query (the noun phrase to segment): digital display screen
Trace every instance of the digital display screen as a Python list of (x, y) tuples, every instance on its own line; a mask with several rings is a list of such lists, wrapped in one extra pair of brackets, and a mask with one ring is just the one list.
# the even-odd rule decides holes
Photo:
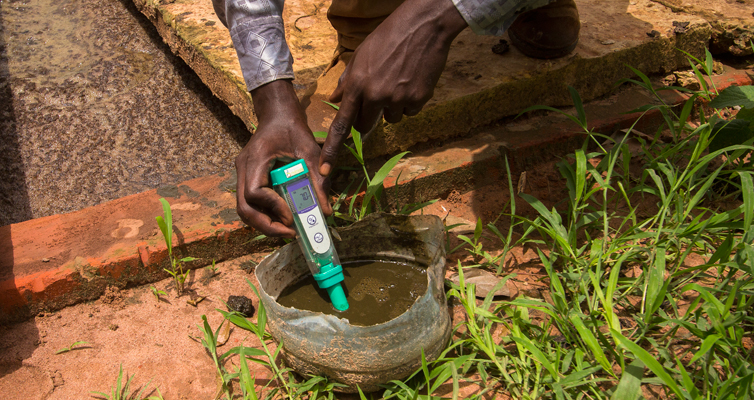
[(306, 209), (314, 205), (314, 200), (310, 190), (310, 187), (307, 185), (290, 192), (291, 197), (298, 211)]

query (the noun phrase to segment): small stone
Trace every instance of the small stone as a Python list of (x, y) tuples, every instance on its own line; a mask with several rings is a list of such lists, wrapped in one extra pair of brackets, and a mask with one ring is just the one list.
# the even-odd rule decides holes
[(54, 388), (59, 387), (63, 385), (65, 383), (61, 373), (59, 371), (55, 371), (52, 375), (51, 378), (53, 385)]
[(48, 258), (43, 258), (42, 261), (43, 262), (45, 263), (50, 262), (50, 259)]
[(108, 327), (110, 330), (115, 331), (120, 327), (116, 324), (110, 324)]
[(655, 30), (650, 30), (652, 31), (647, 32), (647, 35), (651, 38), (656, 38), (660, 37), (661, 33), (659, 31)]
[(500, 39), (498, 43), (494, 45), (493, 45), (491, 49), (493, 53), (500, 55), (507, 53), (510, 49), (510, 46), (506, 40)]
[(607, 39), (609, 40), (605, 40), (601, 41), (601, 44), (604, 45), (611, 45), (617, 43), (613, 40)]
[(253, 273), (258, 263), (252, 260), (248, 260), (246, 261), (245, 261), (240, 264), (240, 268), (244, 271), (250, 274)]
[(690, 24), (691, 23), (687, 21), (681, 22), (677, 21), (673, 21), (672, 24), (674, 28), (674, 32), (677, 34), (682, 34), (686, 33)]
[(676, 84), (677, 82), (677, 78), (675, 74), (672, 74), (668, 75), (662, 79), (662, 82), (664, 86), (672, 86)]
[(249, 318), (254, 314), (254, 308), (252, 302), (248, 297), (242, 296), (238, 296), (230, 295), (227, 301), (228, 311), (236, 311), (242, 314), (244, 317)]
[(695, 75), (692, 71), (679, 71), (674, 73), (677, 78), (677, 84), (685, 88), (692, 90), (699, 90), (700, 86), (698, 81)]

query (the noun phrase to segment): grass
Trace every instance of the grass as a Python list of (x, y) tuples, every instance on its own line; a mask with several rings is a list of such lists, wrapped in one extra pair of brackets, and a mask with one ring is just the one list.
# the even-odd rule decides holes
[(155, 297), (158, 302), (160, 301), (160, 295), (166, 295), (166, 292), (162, 290), (157, 289), (154, 285), (150, 285), (150, 288), (151, 292)]
[[(528, 218), (510, 211), (505, 215), (521, 228), (518, 242), (535, 246), (546, 273), (551, 301), (524, 297), (509, 301), (490, 301), (477, 305), (472, 288), (462, 283), (448, 294), (463, 305), (469, 318), (462, 324), (463, 338), (453, 344), (472, 356), (470, 369), (485, 377), (482, 387), (498, 384), (514, 398), (592, 398), (637, 399), (645, 396), (688, 399), (721, 398), (749, 399), (754, 391), (754, 360), (750, 352), (754, 320), (750, 312), (754, 299), (754, 245), (754, 195), (752, 167), (744, 159), (753, 152), (752, 139), (711, 151), (710, 145), (720, 131), (714, 128), (722, 120), (717, 110), (711, 118), (699, 113), (699, 126), (686, 124), (697, 98), (710, 98), (710, 93), (694, 93), (677, 115), (669, 105), (654, 106), (667, 118), (665, 127), (675, 139), (669, 143), (661, 142), (659, 129), (653, 142), (643, 142), (643, 155), (632, 155), (626, 144), (630, 133), (609, 149), (603, 145), (606, 137), (588, 130), (579, 95), (571, 90), (578, 115), (570, 116), (589, 136), (583, 147), (557, 165), (569, 191), (568, 201), (550, 208), (534, 197), (523, 193), (519, 196), (536, 211), (536, 217)], [(478, 244), (480, 221), (473, 239), (465, 238), (467, 249), (488, 265), (496, 261)], [(641, 176), (636, 178), (629, 174), (632, 162), (641, 164)], [(654, 205), (654, 212), (643, 217), (638, 203)], [(713, 186), (722, 181), (728, 184), (727, 193), (716, 193)], [(652, 90), (648, 77), (635, 70), (645, 88)], [(503, 325), (507, 334), (493, 339), (496, 325)], [(737, 205), (727, 210), (719, 205), (734, 199)], [(458, 266), (459, 271), (482, 265)], [(495, 236), (510, 243), (490, 226)]]
[(78, 346), (82, 346), (89, 343), (85, 341), (77, 341), (75, 342), (74, 342), (68, 346), (62, 348), (55, 352), (56, 355), (66, 353), (75, 350), (82, 348)]
[(109, 393), (97, 392), (92, 392), (94, 397), (110, 400), (163, 400), (163, 396), (157, 388), (157, 395), (147, 397), (143, 397), (150, 392), (154, 392), (154, 390), (147, 392), (149, 383), (140, 388), (137, 392), (131, 392), (131, 385), (135, 375), (127, 378), (124, 384), (123, 379), (123, 369), (121, 364), (120, 366), (119, 373), (115, 384), (111, 389)]
[[(358, 195), (352, 195), (346, 209), (345, 203), (351, 187), (357, 180), (352, 180), (336, 200), (333, 205), (333, 216), (327, 220), (331, 226), (335, 225), (337, 218), (347, 223), (351, 223), (360, 220), (375, 211), (381, 211), (381, 201), (384, 188), (383, 182), (401, 159), (409, 153), (408, 151), (402, 152), (392, 157), (382, 165), (374, 175), (370, 177), (367, 169), (363, 151), (362, 133), (351, 127), (351, 135), (353, 146), (344, 145), (359, 163), (363, 173), (363, 177), (353, 193), (359, 193), (363, 186), (365, 191), (360, 203), (357, 205)], [(431, 200), (426, 202), (405, 205), (396, 211), (400, 214), (409, 214), (437, 201)], [(314, 137), (326, 138), (328, 132), (313, 132)], [(324, 102), (338, 111), (338, 106), (329, 102)], [(345, 208), (342, 212), (341, 207)]]
[[(178, 297), (183, 293), (185, 282), (188, 276), (189, 270), (184, 270), (183, 263), (197, 260), (195, 257), (188, 257), (178, 258), (174, 255), (172, 242), (173, 232), (173, 225), (171, 208), (169, 203), (164, 198), (160, 198), (163, 210), (164, 216), (157, 216), (156, 221), (166, 243), (170, 267), (163, 269), (173, 278)], [(154, 295), (159, 299), (158, 294)]]

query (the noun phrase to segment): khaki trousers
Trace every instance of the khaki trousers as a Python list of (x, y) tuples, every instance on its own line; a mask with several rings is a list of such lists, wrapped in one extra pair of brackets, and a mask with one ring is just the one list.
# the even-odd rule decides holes
[(341, 46), (349, 50), (355, 50), (361, 42), (405, 0), (333, 0), (327, 14), (329, 21), (338, 33), (338, 41)]

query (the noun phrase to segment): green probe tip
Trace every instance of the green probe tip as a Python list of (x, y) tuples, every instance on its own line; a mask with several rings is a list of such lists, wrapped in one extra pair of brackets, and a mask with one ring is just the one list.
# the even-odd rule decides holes
[(349, 308), (349, 304), (347, 300), (341, 282), (330, 287), (326, 288), (331, 301), (335, 308), (340, 311), (345, 311)]

